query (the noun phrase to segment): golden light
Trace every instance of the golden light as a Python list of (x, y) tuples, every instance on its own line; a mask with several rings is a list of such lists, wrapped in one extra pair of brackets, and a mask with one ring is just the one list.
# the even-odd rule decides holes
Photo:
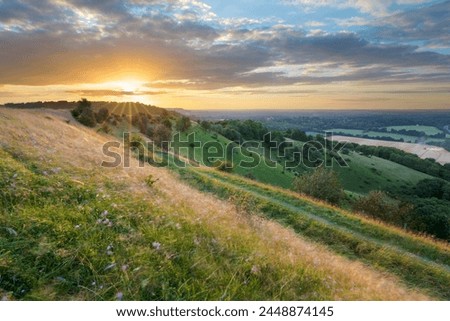
[(134, 93), (138, 93), (141, 91), (144, 84), (144, 82), (143, 81), (133, 80), (122, 80), (114, 83), (119, 89), (125, 92)]

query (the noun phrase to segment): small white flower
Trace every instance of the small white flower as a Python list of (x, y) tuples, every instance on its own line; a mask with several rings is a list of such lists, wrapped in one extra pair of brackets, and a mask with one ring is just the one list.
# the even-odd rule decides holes
[(121, 301), (123, 298), (123, 293), (122, 292), (118, 292), (116, 295), (117, 300)]
[(101, 218), (100, 220), (99, 218), (96, 222), (98, 223), (96, 224), (101, 224), (102, 222)]
[(75, 229), (79, 229), (81, 226), (82, 225), (77, 225), (76, 224)]
[(110, 213), (106, 210), (101, 213), (101, 217), (105, 217)]
[(121, 269), (123, 270), (121, 271), (125, 271), (124, 272), (128, 270), (128, 265), (122, 265)]
[(114, 226), (112, 225), (114, 224), (110, 221), (107, 226), (110, 227)]
[(159, 251), (161, 247), (161, 243), (157, 242), (153, 242), (152, 245), (153, 248), (158, 251), (158, 249)]
[(251, 273), (254, 274), (259, 274), (260, 272), (260, 268), (258, 267), (259, 266), (253, 265), (251, 269)]

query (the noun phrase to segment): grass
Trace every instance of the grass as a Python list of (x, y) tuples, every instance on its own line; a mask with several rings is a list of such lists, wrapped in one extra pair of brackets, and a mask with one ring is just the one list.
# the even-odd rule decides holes
[(65, 174), (48, 176), (40, 175), (36, 164), (29, 164), (25, 167), (5, 152), (0, 152), (1, 193), (0, 232), (0, 288), (13, 299), (32, 300), (58, 300), (71, 299), (94, 300), (112, 300), (121, 295), (128, 300), (216, 300), (243, 299), (256, 300), (305, 298), (310, 299), (331, 299), (331, 293), (322, 281), (323, 275), (298, 265), (292, 266), (278, 262), (275, 266), (265, 254), (256, 255), (251, 242), (256, 240), (250, 235), (229, 235), (230, 239), (222, 239), (201, 225), (190, 222), (185, 216), (190, 215), (179, 208), (176, 215), (150, 203), (105, 186), (99, 182), (87, 182), (81, 185), (74, 182)]
[(431, 178), (431, 176), (399, 164), (374, 156), (369, 157), (352, 152), (348, 155), (343, 155), (343, 158), (348, 162), (348, 167), (341, 167), (336, 164), (334, 168), (338, 174), (341, 182), (346, 190), (358, 193), (365, 194), (372, 190), (393, 191), (399, 191), (414, 185), (421, 180)]
[[(443, 297), (430, 291), (412, 289), (391, 273), (378, 271), (359, 261), (337, 255), (318, 242), (311, 242), (298, 235), (303, 219), (296, 214), (299, 226), (283, 223), (287, 228), (274, 221), (247, 214), (248, 202), (227, 202), (201, 192), (183, 183), (166, 169), (147, 166), (140, 169), (132, 158), (130, 168), (103, 168), (98, 165), (104, 157), (101, 151), (104, 143), (114, 139), (110, 136), (101, 135), (72, 122), (68, 112), (32, 110), (26, 111), (0, 109), (0, 254), (0, 297), (13, 300), (141, 300), (428, 300)], [(333, 233), (324, 231), (325, 237), (335, 237)], [(404, 270), (413, 276), (415, 270)], [(260, 206), (254, 206), (253, 210), (256, 214)]]
[(413, 125), (410, 126), (392, 126), (385, 128), (389, 131), (392, 130), (413, 130), (425, 133), (425, 135), (429, 136), (432, 135), (441, 134), (442, 132), (443, 131), (433, 126)]
[(359, 137), (367, 136), (371, 138), (390, 137), (393, 139), (398, 140), (403, 139), (405, 143), (406, 142), (412, 142), (412, 143), (416, 142), (417, 138), (417, 137), (413, 136), (397, 134), (388, 132), (365, 131), (364, 130), (352, 129), (351, 129), (331, 129), (326, 131), (332, 132), (336, 135), (349, 135)]
[[(290, 188), (294, 175), (289, 172), (285, 172), (280, 164), (272, 161), (266, 161), (272, 165), (271, 166), (267, 166), (265, 157), (260, 155), (262, 161), (252, 168), (247, 168), (237, 165), (241, 162), (248, 162), (252, 159), (248, 155), (250, 152), (235, 144), (232, 157), (233, 163), (235, 164), (234, 173), (241, 176), (251, 175), (256, 180), (265, 183), (285, 188)], [(186, 141), (189, 134), (195, 133), (196, 141), (200, 142), (203, 147), (206, 142), (215, 142), (219, 143), (224, 151), (228, 145), (233, 144), (230, 140), (220, 135), (203, 130), (200, 126), (195, 126), (186, 132), (181, 134), (181, 140)], [(203, 152), (201, 148), (195, 148), (193, 154), (196, 161), (206, 166), (212, 166), (214, 162), (209, 162), (208, 160), (203, 158)], [(190, 155), (185, 147), (180, 150), (180, 156), (187, 157)], [(176, 143), (173, 147), (177, 147)]]
[(445, 299), (450, 298), (450, 292), (447, 285), (450, 281), (449, 265), (450, 259), (450, 254), (447, 246), (442, 243), (436, 243), (407, 234), (396, 229), (331, 208), (319, 203), (298, 198), (287, 192), (221, 173), (203, 170), (191, 170), (184, 174), (186, 178), (201, 188), (214, 193), (221, 197), (230, 198), (245, 209), (253, 211), (260, 211), (263, 215), (293, 228), (297, 233), (328, 246), (333, 250), (350, 258), (361, 260), (375, 267), (395, 274), (410, 285), (422, 288), (439, 297)]

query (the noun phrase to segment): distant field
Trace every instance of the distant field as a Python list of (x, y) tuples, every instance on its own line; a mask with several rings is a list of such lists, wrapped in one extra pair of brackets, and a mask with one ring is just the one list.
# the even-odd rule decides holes
[(387, 129), (388, 131), (393, 130), (413, 130), (421, 132), (423, 132), (427, 135), (432, 135), (441, 134), (442, 132), (443, 131), (433, 126), (426, 126), (416, 125), (412, 125), (410, 126), (393, 126), (387, 127)]
[(349, 135), (361, 137), (365, 135), (369, 137), (377, 138), (384, 137), (390, 137), (393, 139), (398, 140), (402, 139), (406, 142), (415, 142), (417, 139), (417, 137), (413, 136), (397, 134), (393, 133), (385, 132), (367, 131), (354, 129), (330, 129), (326, 131), (329, 131), (335, 133), (333, 134)]
[(380, 146), (391, 147), (399, 149), (409, 153), (415, 154), (423, 159), (430, 158), (435, 159), (437, 163), (443, 164), (450, 163), (450, 152), (443, 148), (430, 145), (422, 144), (415, 144), (403, 142), (397, 142), (387, 141), (372, 139), (368, 139), (356, 137), (344, 136), (338, 136), (337, 135), (333, 136), (333, 141), (345, 141), (354, 143), (362, 145), (373, 146)]

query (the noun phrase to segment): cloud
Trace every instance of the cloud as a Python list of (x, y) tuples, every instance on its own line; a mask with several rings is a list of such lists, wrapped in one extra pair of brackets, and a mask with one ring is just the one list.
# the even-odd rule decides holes
[(323, 7), (330, 7), (342, 9), (353, 8), (360, 11), (360, 12), (375, 16), (385, 16), (392, 12), (391, 9), (394, 5), (405, 5), (429, 3), (432, 0), (282, 0), (282, 3), (289, 5), (298, 6), (302, 8), (310, 9), (314, 8)]
[(380, 39), (385, 40), (396, 41), (401, 38), (404, 41), (422, 41), (431, 46), (450, 47), (450, 0), (444, 2), (399, 13), (386, 17), (375, 22), (376, 26), (372, 31), (372, 35)]
[[(202, 90), (238, 87), (255, 88), (259, 86), (279, 86), (306, 83), (320, 84), (349, 81), (403, 81), (407, 82), (440, 81), (449, 81), (450, 56), (422, 50), (416, 46), (398, 43), (392, 44), (381, 44), (364, 39), (354, 33), (345, 32), (309, 34), (298, 27), (281, 24), (260, 25), (258, 21), (248, 21), (237, 25), (217, 19), (209, 6), (199, 1), (142, 1), (138, 0), (120, 1), (109, 1), (68, 0), (62, 1), (42, 1), (42, 7), (17, 1), (0, 2), (0, 43), (4, 44), (0, 53), (0, 84), (40, 85), (94, 83), (115, 80), (128, 75), (139, 75), (160, 91), (146, 91), (143, 95), (162, 94), (164, 90), (180, 88)], [(404, 31), (409, 33), (408, 40), (420, 37), (412, 28), (414, 21), (419, 21), (419, 13), (409, 18), (400, 15), (396, 26), (412, 26)], [(121, 96), (134, 94), (124, 91), (106, 91), (90, 90), (79, 94)], [(384, 38), (394, 37), (393, 29), (377, 29), (375, 33)], [(422, 34), (444, 38), (443, 32), (437, 33), (438, 23)], [(360, 7), (374, 1), (355, 1), (346, 1)], [(337, 1), (314, 1), (315, 5), (329, 5)], [(428, 11), (429, 19), (436, 16), (439, 7)], [(295, 1), (300, 4), (314, 5), (312, 1)], [(387, 5), (394, 1), (381, 1)], [(444, 18), (436, 20), (448, 21)]]
[(72, 94), (76, 94), (82, 96), (96, 97), (107, 96), (115, 96), (119, 97), (124, 96), (133, 96), (154, 95), (160, 95), (167, 94), (167, 92), (165, 91), (152, 91), (148, 90), (142, 91), (132, 91), (114, 90), (94, 89), (92, 90), (87, 89), (83, 90), (68, 90), (65, 92)]

